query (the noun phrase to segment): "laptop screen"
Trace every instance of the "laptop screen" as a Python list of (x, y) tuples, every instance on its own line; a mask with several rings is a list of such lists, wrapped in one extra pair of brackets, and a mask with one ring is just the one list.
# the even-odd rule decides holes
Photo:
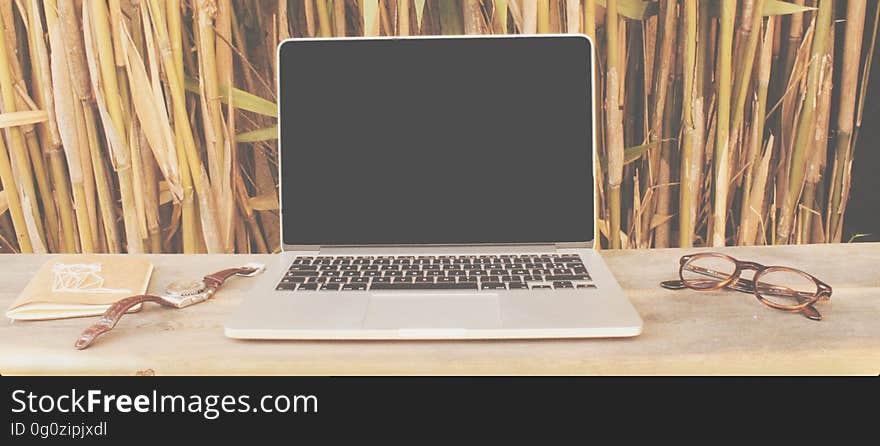
[(442, 38), (286, 41), (279, 50), (280, 147), (283, 242), (289, 245), (446, 244), (512, 244), (592, 241), (593, 237), (592, 104), (590, 42), (582, 36), (502, 38)]

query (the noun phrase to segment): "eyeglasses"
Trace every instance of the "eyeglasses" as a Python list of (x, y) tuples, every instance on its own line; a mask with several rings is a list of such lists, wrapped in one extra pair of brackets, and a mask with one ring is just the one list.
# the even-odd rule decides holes
[[(817, 301), (830, 299), (832, 292), (831, 287), (808, 273), (797, 269), (781, 266), (765, 266), (754, 262), (738, 260), (730, 256), (715, 252), (708, 252), (680, 257), (679, 280), (665, 281), (660, 284), (663, 288), (676, 290), (688, 288), (699, 291), (711, 291), (727, 288), (754, 295), (761, 303), (769, 307), (785, 311), (798, 312), (812, 320), (822, 320), (822, 315), (813, 307)], [(755, 270), (753, 278), (749, 279), (741, 278), (742, 271)]]

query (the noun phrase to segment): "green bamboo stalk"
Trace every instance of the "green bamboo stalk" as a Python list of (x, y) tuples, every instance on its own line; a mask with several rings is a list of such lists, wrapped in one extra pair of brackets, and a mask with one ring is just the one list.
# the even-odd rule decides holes
[(732, 49), (736, 4), (736, 0), (721, 0), (721, 16), (719, 20), (719, 41), (718, 58), (716, 74), (718, 81), (718, 93), (716, 135), (714, 159), (715, 191), (711, 241), (712, 246), (718, 247), (726, 245), (726, 227), (731, 168), (730, 163), (730, 121), (732, 86)]
[(815, 127), (814, 117), (817, 106), (822, 70), (822, 60), (825, 54), (827, 41), (832, 22), (833, 0), (828, 0), (819, 3), (810, 61), (803, 107), (798, 124), (798, 128), (793, 150), (788, 180), (788, 188), (777, 225), (777, 242), (787, 242), (791, 234), (792, 225), (797, 205), (801, 197), (801, 193), (804, 185), (808, 153)]
[(606, 11), (606, 46), (607, 50), (606, 63), (606, 88), (605, 93), (606, 135), (606, 142), (608, 162), (608, 191), (610, 216), (609, 221), (609, 236), (612, 249), (617, 249), (621, 247), (620, 227), (621, 223), (621, 185), (622, 181), (624, 149), (622, 119), (619, 98), (620, 93), (619, 72), (619, 47), (617, 0), (608, 0)]

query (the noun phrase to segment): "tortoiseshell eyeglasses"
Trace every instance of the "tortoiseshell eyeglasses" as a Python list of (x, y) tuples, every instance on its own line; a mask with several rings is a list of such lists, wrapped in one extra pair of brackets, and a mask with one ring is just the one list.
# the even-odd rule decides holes
[[(818, 301), (830, 299), (832, 292), (831, 287), (808, 273), (797, 269), (781, 266), (766, 266), (755, 262), (738, 260), (730, 256), (715, 252), (707, 252), (680, 257), (679, 280), (674, 280), (661, 282), (661, 287), (675, 290), (688, 288), (699, 291), (711, 291), (727, 288), (754, 295), (761, 303), (769, 307), (785, 311), (798, 312), (812, 320), (822, 320), (822, 315), (813, 307)], [(753, 270), (755, 275), (750, 279), (741, 278), (742, 271)]]

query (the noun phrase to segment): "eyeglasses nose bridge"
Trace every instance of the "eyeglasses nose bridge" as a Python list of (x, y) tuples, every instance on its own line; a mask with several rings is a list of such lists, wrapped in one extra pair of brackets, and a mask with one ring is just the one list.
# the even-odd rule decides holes
[(739, 261), (739, 265), (738, 265), (740, 270), (753, 270), (757, 271), (762, 269), (764, 266), (758, 263), (749, 261)]

